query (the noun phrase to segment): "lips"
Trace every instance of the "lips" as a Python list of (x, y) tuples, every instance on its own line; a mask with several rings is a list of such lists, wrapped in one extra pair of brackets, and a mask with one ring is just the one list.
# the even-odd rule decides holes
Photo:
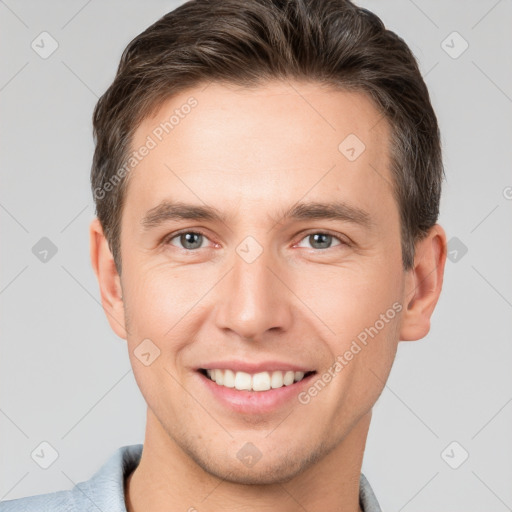
[[(283, 382), (283, 386), (266, 390), (256, 391), (257, 387), (268, 387), (267, 377), (255, 376), (266, 372), (258, 372), (252, 375), (246, 372), (247, 376), (238, 377), (240, 387), (245, 389), (230, 388), (209, 378), (205, 369), (194, 372), (199, 379), (197, 383), (211, 394), (214, 401), (211, 405), (217, 404), (228, 414), (252, 415), (258, 417), (262, 415), (276, 414), (282, 408), (297, 406), (297, 396), (309, 385), (316, 371), (305, 372), (301, 380), (295, 381), (295, 372), (293, 372), (293, 382), (287, 385)], [(222, 373), (216, 371), (212, 374), (217, 378), (217, 374), (225, 377), (227, 369), (222, 369)], [(236, 380), (236, 375), (244, 372), (236, 372), (228, 369), (234, 374)], [(284, 373), (280, 370), (273, 370), (272, 376), (275, 372)], [(250, 378), (250, 389), (248, 389), (248, 378)], [(203, 402), (205, 407), (208, 402)], [(210, 371), (219, 369), (208, 369)]]
[(198, 378), (197, 383), (200, 387), (208, 392), (213, 399), (212, 406), (216, 403), (224, 411), (228, 414), (234, 413), (246, 415), (265, 415), (277, 413), (282, 408), (297, 405), (297, 395), (310, 384), (312, 378), (317, 371), (305, 365), (275, 360), (271, 360), (256, 362), (248, 358), (236, 360), (221, 360), (206, 362), (195, 368), (195, 374)]

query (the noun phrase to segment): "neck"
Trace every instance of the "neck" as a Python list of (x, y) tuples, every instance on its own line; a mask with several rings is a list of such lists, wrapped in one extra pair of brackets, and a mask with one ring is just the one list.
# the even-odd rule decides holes
[(245, 512), (278, 510), (285, 512), (294, 512), (299, 508), (313, 512), (317, 510), (336, 510), (340, 512), (360, 512), (359, 499), (359, 483), (363, 454), (371, 417), (371, 411), (361, 418), (348, 434), (328, 455), (288, 482), (263, 485), (245, 485), (220, 479), (204, 471), (169, 437), (155, 416), (148, 408), (145, 440), (140, 463), (126, 481), (126, 512), (160, 512), (174, 510), (194, 512), (205, 512), (242, 507)]

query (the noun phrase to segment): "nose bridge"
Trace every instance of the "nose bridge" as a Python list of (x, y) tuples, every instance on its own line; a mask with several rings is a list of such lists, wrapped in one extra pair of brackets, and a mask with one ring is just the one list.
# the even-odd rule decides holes
[(219, 309), (217, 313), (217, 323), (220, 328), (228, 329), (247, 339), (259, 339), (267, 330), (278, 328), (287, 329), (289, 320), (289, 305), (286, 296), (286, 288), (275, 275), (278, 274), (277, 263), (269, 248), (265, 248), (254, 238), (249, 236), (236, 247), (232, 260), (232, 269), (227, 275), (222, 288), (223, 299), (219, 301)]

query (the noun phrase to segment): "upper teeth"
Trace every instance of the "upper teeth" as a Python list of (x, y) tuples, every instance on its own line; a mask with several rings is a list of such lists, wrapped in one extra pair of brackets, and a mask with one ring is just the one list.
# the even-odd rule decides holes
[(304, 377), (304, 372), (298, 371), (278, 371), (257, 373), (252, 375), (248, 373), (239, 371), (237, 372), (227, 369), (213, 369), (211, 370), (205, 370), (208, 376), (219, 385), (240, 390), (265, 391), (271, 389), (279, 388), (285, 385), (290, 385), (303, 379)]

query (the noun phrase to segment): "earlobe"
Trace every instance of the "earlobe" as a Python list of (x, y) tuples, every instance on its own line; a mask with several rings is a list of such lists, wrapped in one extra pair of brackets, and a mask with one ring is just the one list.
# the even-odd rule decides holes
[(110, 325), (116, 334), (121, 338), (126, 339), (126, 335), (125, 318), (120, 277), (117, 271), (113, 257), (103, 232), (101, 224), (96, 217), (91, 223), (89, 231), (90, 237), (90, 254), (92, 266), (99, 283), (102, 305)]
[(414, 268), (408, 271), (406, 281), (404, 295), (404, 305), (400, 335), (400, 341), (407, 341), (418, 340), (426, 336), (430, 329), (430, 319), (441, 293), (447, 252), (446, 245), (446, 235), (444, 229), (437, 223), (430, 230), (427, 236), (416, 243)]

